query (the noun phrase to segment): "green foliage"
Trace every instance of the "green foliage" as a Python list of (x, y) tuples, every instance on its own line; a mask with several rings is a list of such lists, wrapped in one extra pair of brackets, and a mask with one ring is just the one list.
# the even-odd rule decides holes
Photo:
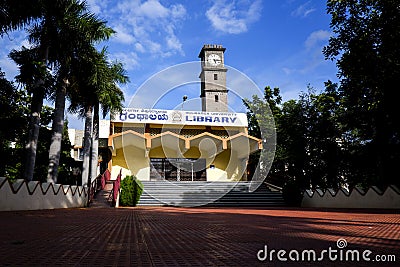
[(75, 179), (72, 174), (72, 167), (75, 166), (75, 161), (71, 156), (71, 144), (69, 140), (68, 129), (68, 120), (65, 120), (63, 129), (61, 146), (60, 163), (58, 169), (58, 176), (57, 183), (68, 185), (75, 185), (76, 183)]
[(394, 174), (398, 172), (396, 168), (400, 159), (400, 122), (397, 109), (398, 93), (395, 87), (400, 83), (400, 6), (397, 0), (379, 0), (375, 1), (365, 0), (344, 1), (328, 0), (327, 5), (327, 12), (332, 16), (331, 27), (333, 34), (323, 52), (327, 59), (336, 60), (339, 73), (340, 83), (335, 84), (327, 80), (324, 92), (316, 93), (310, 86), (307, 92), (301, 94), (298, 100), (290, 100), (281, 104), (279, 96), (267, 86), (263, 100), (256, 97), (244, 105), (249, 108), (249, 132), (259, 137), (261, 125), (268, 116), (264, 117), (253, 111), (266, 109), (266, 104), (270, 105), (277, 129), (277, 144), (275, 158), (268, 179), (282, 183), (289, 179), (294, 179), (303, 188), (339, 188), (345, 183), (351, 188), (357, 185), (367, 187), (374, 185), (383, 187), (389, 184), (400, 184), (400, 180)]
[[(124, 96), (122, 91), (117, 85), (117, 83), (127, 83), (129, 80), (121, 63), (116, 62), (112, 63), (109, 62), (106, 48), (104, 48), (99, 52), (93, 48), (80, 58), (72, 63), (77, 67), (72, 70), (70, 80), (71, 84), (70, 89), (70, 100), (71, 104), (68, 111), (74, 112), (78, 112), (83, 118), (89, 106), (101, 104), (103, 110), (102, 114), (104, 118), (110, 110), (111, 113), (121, 111), (123, 106)], [(81, 89), (85, 87), (85, 91)]]
[(21, 171), (22, 173), (22, 159), (24, 155), (23, 151), (26, 137), (26, 126), (28, 122), (27, 118), (29, 97), (25, 91), (17, 89), (14, 84), (8, 81), (0, 69), (0, 111), (1, 109), (0, 118), (0, 152), (2, 156), (2, 160), (0, 162), (0, 176), (6, 176), (12, 179), (17, 179), (22, 178)]
[[(5, 176), (13, 180), (23, 178), (24, 165), (26, 158), (25, 148), (27, 140), (30, 109), (29, 102), (32, 100), (25, 90), (19, 90), (10, 82), (5, 79), (4, 75), (0, 70), (0, 111), (0, 140), (1, 144), (0, 151), (2, 158), (0, 162), (0, 176)], [(41, 115), (41, 125), (37, 151), (35, 171), (35, 179), (43, 182), (46, 181), (48, 161), (48, 151), (51, 132), (47, 126), (51, 121), (51, 116), (53, 111), (52, 107), (44, 106)], [(64, 129), (62, 144), (60, 174), (63, 178), (63, 183), (70, 184), (67, 177), (71, 177), (70, 172), (71, 167), (70, 146), (68, 135), (68, 126), (66, 121)]]
[[(117, 111), (122, 108), (123, 92), (117, 87), (116, 82), (125, 84), (128, 80), (121, 63), (109, 63), (105, 49), (101, 52), (97, 51), (94, 44), (108, 39), (116, 32), (106, 25), (106, 21), (100, 19), (89, 11), (89, 7), (85, 1), (72, 0), (58, 1), (49, 0), (37, 1), (22, 0), (18, 1), (6, 0), (1, 3), (1, 11), (8, 16), (3, 16), (0, 25), (0, 38), (10, 31), (18, 29), (26, 29), (30, 44), (29, 49), (22, 47), (20, 51), (14, 50), (10, 53), (10, 57), (18, 64), (20, 72), (16, 78), (18, 82), (25, 85), (23, 93), (32, 96), (30, 111), (28, 103), (18, 104), (15, 108), (7, 103), (7, 98), (12, 105), (17, 96), (5, 95), (5, 107), (1, 106), (1, 110), (7, 110), (3, 115), (11, 115), (0, 119), (1, 124), (9, 126), (9, 120), (21, 127), (10, 127), (11, 131), (1, 129), (0, 135), (2, 156), (7, 159), (0, 163), (0, 175), (10, 175), (17, 178), (22, 178), (22, 169), (25, 162), (23, 149), (27, 143), (29, 132), (34, 133), (33, 123), (29, 124), (28, 119), (32, 113), (38, 113), (42, 108), (43, 99), (49, 99), (53, 100), (60, 96), (56, 104), (55, 122), (62, 121), (63, 112), (58, 112), (63, 108), (65, 99), (60, 93), (59, 81), (69, 80), (71, 84), (67, 89), (66, 94), (72, 104), (85, 108), (89, 105), (101, 104), (103, 108), (103, 115), (110, 111)], [(39, 138), (35, 135), (29, 134), (30, 144), (37, 143), (36, 160), (35, 170), (29, 170), (33, 165), (27, 164), (29, 175), (34, 171), (35, 179), (44, 181), (47, 174), (47, 163), (49, 159), (50, 131), (43, 126), (50, 124), (46, 117), (48, 109), (43, 108)], [(69, 178), (72, 161), (69, 155), (70, 144), (65, 124), (60, 152), (58, 148), (50, 150), (50, 155), (56, 168), (58, 163), (59, 182), (66, 184), (72, 183)], [(53, 123), (53, 130), (60, 134), (61, 128), (59, 123)], [(87, 98), (78, 98), (79, 103), (75, 103), (75, 97), (83, 95)], [(18, 106), (27, 108), (23, 111), (15, 110)], [(3, 138), (3, 134), (9, 133), (10, 137)], [(3, 82), (1, 78), (1, 89), (3, 92)], [(27, 125), (31, 125), (31, 129), (27, 130)], [(13, 89), (8, 83), (6, 87)]]
[[(281, 104), (281, 99), (277, 87), (273, 91), (267, 86), (265, 90), (264, 100), (254, 96), (252, 101), (247, 101), (247, 107), (257, 110), (257, 114), (249, 113), (249, 129), (255, 129), (254, 133), (257, 134), (257, 128), (259, 124), (266, 124), (262, 121), (270, 119), (268, 113), (262, 114), (261, 110), (266, 109), (266, 105), (270, 106), (275, 120), (277, 139), (275, 157), (267, 178), (269, 182), (282, 187), (287, 180), (295, 179), (300, 189), (323, 187), (339, 188), (342, 183), (341, 158), (339, 144), (341, 133), (337, 117), (340, 112), (339, 98), (337, 94), (337, 86), (327, 81), (325, 91), (318, 95), (310, 86), (307, 93), (301, 93), (299, 100), (290, 100)], [(249, 161), (253, 169), (255, 159), (253, 154)], [(258, 159), (265, 165), (263, 158)]]
[(16, 81), (20, 83), (25, 85), (27, 90), (29, 94), (34, 93), (38, 90), (39, 83), (42, 91), (43, 88), (45, 95), (49, 95), (52, 90), (54, 90), (55, 80), (48, 70), (46, 65), (41, 58), (40, 50), (36, 47), (29, 48), (29, 49), (23, 46), (20, 51), (15, 49), (10, 52), (9, 56), (19, 67), (19, 74), (15, 77)]
[[(249, 158), (249, 167), (250, 172), (249, 176), (251, 179), (255, 172), (262, 177), (266, 175), (271, 165), (274, 166), (273, 162), (276, 149), (276, 117), (279, 116), (279, 105), (281, 101), (278, 88), (271, 89), (268, 85), (264, 90), (264, 96), (261, 100), (257, 95), (253, 96), (251, 100), (247, 99), (243, 101), (248, 110), (247, 115), (249, 122), (248, 130), (250, 135), (260, 138), (262, 138), (263, 148), (260, 153), (253, 155)], [(255, 171), (255, 168), (260, 161), (263, 167)]]
[(138, 180), (135, 176), (131, 175), (133, 176), (126, 176), (121, 182), (120, 204), (122, 206), (136, 206), (140, 199), (143, 189), (143, 185), (140, 180)]
[(353, 182), (362, 184), (375, 183), (379, 185), (400, 184), (400, 180), (396, 178), (397, 164), (400, 160), (400, 121), (398, 117), (397, 105), (398, 100), (396, 87), (400, 82), (400, 19), (400, 6), (397, 0), (371, 0), (339, 1), (329, 0), (327, 4), (327, 10), (331, 17), (331, 27), (334, 34), (323, 51), (327, 59), (336, 60), (339, 71), (340, 81), (339, 93), (341, 100), (342, 109), (341, 119), (343, 134), (343, 147), (349, 152), (346, 156), (348, 166), (345, 171), (345, 175), (352, 178)]
[[(127, 78), (121, 64), (109, 64), (107, 58), (103, 57), (100, 65), (95, 65), (99, 62), (92, 54), (101, 54), (94, 47), (95, 42), (107, 40), (115, 31), (108, 27), (105, 22), (89, 11), (89, 7), (85, 1), (74, 0), (56, 1), (51, 0), (35, 1), (22, 0), (18, 1), (7, 0), (2, 2), (2, 12), (8, 16), (3, 16), (0, 22), (0, 37), (11, 30), (26, 28), (31, 49), (23, 48), (19, 51), (13, 50), (9, 56), (19, 65), (20, 72), (16, 80), (25, 85), (28, 93), (33, 95), (33, 99), (30, 113), (39, 112), (42, 108), (42, 99), (46, 98), (54, 100), (60, 91), (57, 87), (57, 81), (71, 80), (72, 85), (67, 88), (67, 95), (73, 104), (76, 96), (79, 100), (94, 99), (94, 104), (98, 102), (102, 104), (104, 113), (122, 109), (123, 93), (114, 82), (127, 83)], [(48, 156), (42, 157), (41, 149), (48, 152), (50, 136), (47, 129), (41, 128), (39, 138), (31, 135), (32, 143), (37, 143), (35, 176), (42, 180), (48, 175), (43, 161), (48, 161)], [(71, 160), (68, 155), (69, 149), (67, 142), (64, 137), (62, 144), (59, 172), (60, 177), (59, 181), (70, 183), (68, 179)], [(87, 98), (81, 97), (93, 88), (87, 87), (88, 83), (74, 83), (78, 79), (72, 75), (92, 80), (94, 84), (99, 81), (102, 85), (90, 84), (100, 90), (102, 86), (108, 86), (107, 90), (102, 90), (102, 95), (93, 97), (93, 93)], [(89, 73), (82, 61), (90, 62), (96, 70), (95, 74)], [(58, 157), (59, 153), (58, 148), (50, 151), (50, 158)], [(60, 100), (56, 102), (56, 111), (61, 111), (64, 102)], [(57, 112), (57, 122), (62, 120), (62, 112)], [(41, 117), (42, 125), (49, 124)], [(0, 176), (4, 171), (4, 167), (0, 166)], [(77, 105), (87, 105), (87, 102), (82, 101)], [(25, 140), (28, 130), (23, 129)], [(2, 144), (2, 147), (9, 148), (9, 144)], [(13, 171), (14, 174), (20, 176), (20, 172)], [(53, 129), (59, 133), (61, 128)], [(97, 70), (106, 67), (106, 71)], [(27, 170), (31, 175), (33, 170)], [(25, 126), (30, 125), (26, 121)], [(34, 128), (30, 128), (31, 134)], [(20, 158), (20, 162), (25, 162)], [(51, 73), (47, 70), (52, 69)], [(69, 136), (64, 134), (63, 137)]]
[(285, 184), (282, 189), (283, 193), (283, 197), (286, 204), (287, 205), (293, 207), (297, 207), (301, 206), (303, 195), (302, 187), (300, 183), (294, 179), (289, 179)]

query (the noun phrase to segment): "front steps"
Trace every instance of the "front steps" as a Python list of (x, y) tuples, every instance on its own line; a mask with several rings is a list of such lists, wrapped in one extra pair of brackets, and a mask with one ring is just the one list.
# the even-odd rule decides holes
[(274, 192), (270, 190), (263, 183), (255, 192), (249, 192), (249, 182), (240, 182), (236, 183), (230, 182), (180, 182), (158, 181), (143, 181), (144, 191), (137, 206), (172, 206), (193, 207), (197, 206), (220, 207), (270, 207), (285, 206), (281, 192)]

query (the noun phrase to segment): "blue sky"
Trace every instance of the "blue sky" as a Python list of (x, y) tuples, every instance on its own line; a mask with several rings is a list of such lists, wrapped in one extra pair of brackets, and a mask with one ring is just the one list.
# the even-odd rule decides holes
[[(203, 0), (164, 1), (160, 0), (88, 0), (89, 8), (118, 32), (106, 43), (99, 46), (107, 45), (110, 59), (116, 59), (124, 63), (131, 83), (122, 86), (128, 106), (138, 88), (153, 75), (166, 68), (179, 64), (198, 60), (198, 54), (204, 44), (221, 44), (227, 49), (225, 53), (225, 63), (249, 77), (261, 89), (268, 85), (272, 87), (279, 87), (284, 100), (297, 98), (301, 91), (306, 91), (308, 83), (318, 91), (322, 90), (324, 81), (330, 80), (337, 81), (335, 63), (324, 60), (322, 49), (327, 43), (331, 34), (329, 26), (330, 18), (326, 13), (325, 1), (317, 0), (215, 0), (211, 1)], [(17, 32), (0, 40), (0, 66), (10, 79), (15, 75), (18, 68), (6, 57), (11, 48), (18, 48), (22, 45), (27, 45), (24, 32)], [(169, 109), (180, 105), (183, 93), (197, 98), (200, 93), (200, 84), (192, 84), (171, 92), (165, 96), (164, 101), (158, 101), (155, 107)], [(83, 122), (75, 119), (73, 115), (69, 115), (70, 127), (83, 128)], [(157, 99), (159, 94), (156, 88), (150, 92), (146, 92), (148, 99)], [(241, 101), (236, 101), (239, 106)]]

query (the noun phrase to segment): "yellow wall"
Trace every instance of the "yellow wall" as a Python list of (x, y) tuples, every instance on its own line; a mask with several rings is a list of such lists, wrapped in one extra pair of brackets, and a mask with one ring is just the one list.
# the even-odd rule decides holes
[(122, 167), (122, 179), (127, 175), (135, 175), (139, 179), (143, 181), (145, 180), (149, 180), (150, 175), (149, 158), (145, 157), (145, 151), (141, 149), (132, 146), (128, 146), (123, 149), (118, 149), (116, 155), (117, 156), (113, 156), (112, 161), (113, 165), (112, 170), (112, 179), (116, 179), (116, 178)]
[(244, 177), (244, 173), (246, 169), (246, 160), (238, 159), (233, 151), (227, 149), (218, 154), (215, 158), (212, 163), (215, 167), (214, 169), (209, 168), (209, 165), (207, 165), (208, 169), (207, 170), (207, 181), (239, 181)]
[[(116, 155), (112, 160), (113, 167), (112, 168), (112, 179), (116, 179), (119, 172), (122, 168), (122, 179), (127, 175), (134, 175), (140, 180), (145, 181), (150, 179), (150, 169), (149, 158), (145, 157), (145, 150), (130, 146), (129, 146), (124, 149), (118, 149)], [(228, 149), (221, 152), (220, 154), (206, 158), (207, 176), (207, 181), (238, 181), (243, 178), (246, 168), (246, 160), (238, 159), (231, 150)], [(174, 151), (170, 149), (166, 149), (161, 147), (157, 147), (149, 152), (149, 157), (152, 158), (164, 158), (166, 153), (171, 158), (176, 158), (180, 157), (178, 151)], [(188, 150), (184, 153), (184, 157), (189, 158), (197, 158), (201, 155), (199, 149), (195, 147)], [(210, 165), (214, 165), (214, 168), (210, 168)]]

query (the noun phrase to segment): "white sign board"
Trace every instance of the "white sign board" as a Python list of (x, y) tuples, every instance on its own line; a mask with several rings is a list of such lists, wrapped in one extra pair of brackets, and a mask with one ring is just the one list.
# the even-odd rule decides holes
[(151, 109), (146, 109), (124, 108), (120, 114), (114, 114), (113, 122), (133, 123), (154, 124), (166, 124), (189, 125), (221, 126), (246, 127), (248, 126), (247, 117), (245, 113), (212, 112), (192, 111), (167, 110)]

